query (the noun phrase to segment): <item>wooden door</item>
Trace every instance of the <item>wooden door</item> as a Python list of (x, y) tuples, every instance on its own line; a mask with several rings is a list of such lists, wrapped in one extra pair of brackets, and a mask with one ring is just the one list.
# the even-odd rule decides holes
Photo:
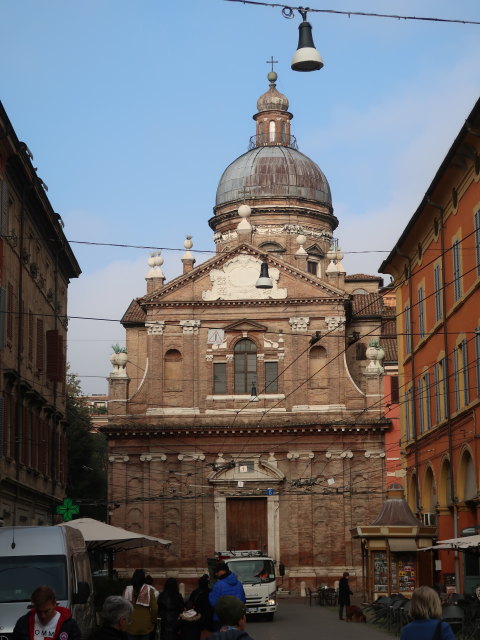
[(244, 499), (231, 498), (227, 500), (227, 547), (229, 550), (242, 549), (250, 550), (257, 549), (267, 552), (268, 548), (267, 531), (267, 498), (258, 498)]

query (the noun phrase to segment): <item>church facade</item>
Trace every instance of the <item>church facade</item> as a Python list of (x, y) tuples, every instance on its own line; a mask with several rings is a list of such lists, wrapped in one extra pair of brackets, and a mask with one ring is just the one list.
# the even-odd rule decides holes
[(170, 575), (192, 585), (214, 552), (227, 549), (261, 549), (286, 566), (285, 588), (296, 589), (302, 580), (311, 586), (333, 582), (347, 569), (360, 586), (362, 558), (359, 544), (351, 539), (351, 528), (374, 520), (383, 500), (385, 484), (385, 434), (392, 426), (384, 416), (382, 327), (385, 317), (379, 277), (358, 274), (347, 277), (333, 232), (337, 228), (328, 181), (319, 166), (300, 152), (291, 131), (288, 99), (276, 89), (276, 74), (271, 72), (268, 90), (257, 101), (256, 128), (249, 150), (229, 165), (219, 181), (213, 217), (209, 220), (217, 250), (214, 257), (196, 266), (190, 237), (186, 237), (182, 275), (166, 283), (160, 254), (150, 256), (146, 294), (132, 301), (121, 321), (126, 331), (127, 354), (112, 355), (114, 370), (109, 377), (108, 426), (103, 428), (109, 442), (109, 502), (117, 507), (111, 511), (112, 524), (172, 540), (169, 550), (136, 550), (116, 559), (117, 570), (129, 572), (142, 565), (158, 580)]

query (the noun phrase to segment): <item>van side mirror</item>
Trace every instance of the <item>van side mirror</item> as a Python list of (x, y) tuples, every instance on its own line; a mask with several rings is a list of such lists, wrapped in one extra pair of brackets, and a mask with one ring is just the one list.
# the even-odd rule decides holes
[(87, 602), (90, 595), (90, 587), (89, 583), (80, 580), (77, 584), (77, 591), (73, 594), (72, 601), (73, 604), (84, 604)]
[(279, 574), (282, 578), (285, 574), (285, 565), (282, 563), (280, 563), (279, 566)]

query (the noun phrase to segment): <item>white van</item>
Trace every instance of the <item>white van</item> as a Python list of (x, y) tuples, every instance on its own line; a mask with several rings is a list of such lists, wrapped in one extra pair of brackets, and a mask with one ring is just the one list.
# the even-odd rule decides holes
[(95, 627), (95, 615), (90, 565), (83, 537), (79, 531), (71, 527), (50, 526), (26, 527), (0, 527), (0, 640), (8, 640), (18, 619), (31, 609), (31, 594), (38, 586), (47, 585), (54, 589), (58, 604), (70, 609), (82, 632), (82, 638), (87, 638)]

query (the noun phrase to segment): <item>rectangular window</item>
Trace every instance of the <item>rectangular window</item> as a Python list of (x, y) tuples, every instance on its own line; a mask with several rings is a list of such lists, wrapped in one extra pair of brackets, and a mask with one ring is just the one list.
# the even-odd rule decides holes
[(398, 376), (390, 376), (390, 385), (391, 383), (390, 392), (390, 402), (393, 404), (398, 404), (399, 402), (399, 381)]
[(430, 374), (426, 373), (424, 377), (424, 396), (425, 418), (425, 426), (426, 430), (430, 430), (432, 425), (431, 408), (431, 393)]
[(418, 289), (418, 313), (419, 331), (419, 335), (420, 339), (425, 338), (425, 311), (424, 294), (424, 290), (422, 285)]
[(424, 416), (424, 382), (422, 378), (418, 382), (418, 396), (417, 401), (419, 421), (419, 429), (421, 435), (424, 431), (425, 427)]
[(442, 311), (442, 303), (443, 299), (441, 269), (441, 267), (438, 263), (434, 268), (433, 275), (434, 273), (434, 292), (435, 314), (435, 322), (441, 320), (443, 314)]
[(311, 261), (307, 261), (307, 269), (308, 273), (312, 274), (316, 276), (317, 274), (318, 263)]
[(474, 214), (474, 227), (475, 249), (476, 263), (477, 275), (480, 276), (480, 209)]
[(457, 238), (452, 245), (452, 251), (453, 273), (454, 297), (455, 302), (460, 299), (462, 295), (461, 267), (460, 246), (460, 242)]
[(447, 418), (449, 408), (448, 395), (448, 390), (447, 367), (447, 360), (445, 356), (440, 362), (441, 366), (442, 375), (441, 380), (441, 389), (443, 409), (443, 419)]
[(460, 356), (458, 347), (455, 347), (453, 351), (453, 368), (454, 386), (455, 408), (457, 411), (460, 407), (460, 391), (459, 368), (459, 362)]
[(32, 364), (33, 358), (33, 343), (34, 323), (33, 314), (31, 310), (29, 310), (28, 319), (28, 362)]
[(411, 310), (410, 305), (407, 304), (404, 309), (404, 325), (405, 347), (405, 354), (407, 355), (411, 353), (412, 349), (412, 345), (411, 322)]
[(45, 340), (44, 333), (44, 323), (43, 319), (37, 318), (36, 327), (36, 368), (39, 372), (44, 370), (45, 353), (44, 340)]
[(226, 373), (226, 363), (213, 363), (213, 393), (218, 394), (225, 394), (227, 390)]
[(265, 393), (278, 393), (278, 361), (272, 361), (270, 362), (265, 362)]
[(463, 401), (464, 406), (469, 405), (469, 384), (468, 359), (467, 342), (465, 338), (459, 345), (460, 367), (460, 375), (461, 397)]
[(12, 283), (9, 282), (7, 286), (7, 315), (6, 326), (7, 328), (6, 333), (8, 341), (13, 341), (13, 323), (14, 301), (14, 292)]
[(407, 442), (412, 438), (413, 434), (413, 408), (412, 387), (406, 391), (405, 396), (405, 409), (406, 439)]
[(440, 363), (437, 362), (434, 366), (434, 385), (433, 392), (435, 400), (435, 421), (437, 424), (441, 422), (442, 418), (441, 409), (442, 406), (441, 401), (440, 376), (441, 372), (440, 367)]
[(476, 380), (477, 396), (480, 396), (480, 328), (475, 328), (475, 335), (474, 339), (475, 343), (476, 370)]

